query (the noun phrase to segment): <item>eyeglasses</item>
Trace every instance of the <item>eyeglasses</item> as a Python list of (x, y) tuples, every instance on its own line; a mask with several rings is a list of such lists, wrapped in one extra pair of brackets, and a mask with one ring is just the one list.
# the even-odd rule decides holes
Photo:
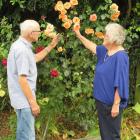
[(33, 32), (37, 32), (41, 33), (43, 31), (31, 31)]

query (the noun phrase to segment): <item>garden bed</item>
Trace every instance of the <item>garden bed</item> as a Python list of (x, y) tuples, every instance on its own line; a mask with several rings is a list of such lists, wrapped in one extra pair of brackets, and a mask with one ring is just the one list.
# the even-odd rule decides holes
[[(128, 109), (124, 112), (122, 124), (122, 140), (140, 140), (140, 118), (138, 114), (130, 108), (131, 109)], [(2, 112), (4, 113), (0, 113), (0, 140), (15, 140), (15, 132), (16, 122), (16, 118), (15, 114), (14, 114), (10, 112)], [(64, 123), (65, 124), (69, 125), (67, 127), (75, 133), (75, 136), (72, 138), (67, 138), (69, 137), (63, 138), (63, 133), (62, 135), (60, 130), (60, 136), (54, 136), (48, 135), (51, 137), (47, 137), (46, 140), (101, 140), (100, 137), (96, 137), (96, 138), (92, 136), (87, 136), (86, 138), (87, 132), (82, 131), (70, 122), (65, 122), (62, 118), (61, 121), (59, 120), (64, 127)], [(36, 140), (42, 140), (40, 138)], [(126, 136), (127, 133), (127, 138)]]

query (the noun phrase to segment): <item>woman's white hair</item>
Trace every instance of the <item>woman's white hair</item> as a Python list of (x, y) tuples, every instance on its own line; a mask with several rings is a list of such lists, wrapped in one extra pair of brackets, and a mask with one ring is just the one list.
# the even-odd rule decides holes
[(33, 31), (36, 30), (37, 27), (39, 27), (39, 25), (37, 21), (33, 20), (27, 20), (23, 21), (20, 25), (20, 34), (24, 36), (26, 36)]
[(116, 23), (111, 23), (107, 24), (107, 26), (105, 28), (106, 34), (108, 37), (108, 41), (112, 43), (115, 43), (117, 45), (122, 45), (124, 43), (125, 39), (125, 32), (124, 28), (120, 25)]

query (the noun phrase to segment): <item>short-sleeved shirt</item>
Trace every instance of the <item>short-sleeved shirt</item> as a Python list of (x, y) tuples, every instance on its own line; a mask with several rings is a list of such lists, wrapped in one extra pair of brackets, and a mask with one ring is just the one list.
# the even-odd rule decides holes
[(36, 84), (37, 74), (37, 70), (34, 53), (32, 51), (32, 44), (23, 38), (21, 37), (19, 37), (19, 39), (13, 43), (10, 49), (9, 56), (8, 54), (7, 69), (8, 83), (8, 87), (11, 104), (15, 109), (29, 108), (29, 104), (28, 101), (23, 92), (20, 86), (18, 79), (20, 75), (26, 75), (28, 83), (32, 91), (33, 96), (36, 98), (35, 96)]
[(127, 103), (129, 95), (129, 59), (127, 53), (123, 50), (119, 51), (114, 54), (110, 56), (107, 55), (107, 49), (103, 46), (97, 46), (96, 52), (97, 56), (97, 63), (95, 73), (94, 82), (94, 98), (108, 105), (112, 105), (114, 101), (115, 89), (118, 88), (119, 95), (121, 99), (120, 107), (124, 109), (127, 105)]

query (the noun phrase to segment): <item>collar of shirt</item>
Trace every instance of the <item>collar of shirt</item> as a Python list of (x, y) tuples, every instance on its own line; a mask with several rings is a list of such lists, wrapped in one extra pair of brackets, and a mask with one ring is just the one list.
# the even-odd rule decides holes
[(19, 39), (19, 40), (23, 42), (27, 47), (32, 48), (33, 46), (31, 43), (24, 38), (20, 36)]

